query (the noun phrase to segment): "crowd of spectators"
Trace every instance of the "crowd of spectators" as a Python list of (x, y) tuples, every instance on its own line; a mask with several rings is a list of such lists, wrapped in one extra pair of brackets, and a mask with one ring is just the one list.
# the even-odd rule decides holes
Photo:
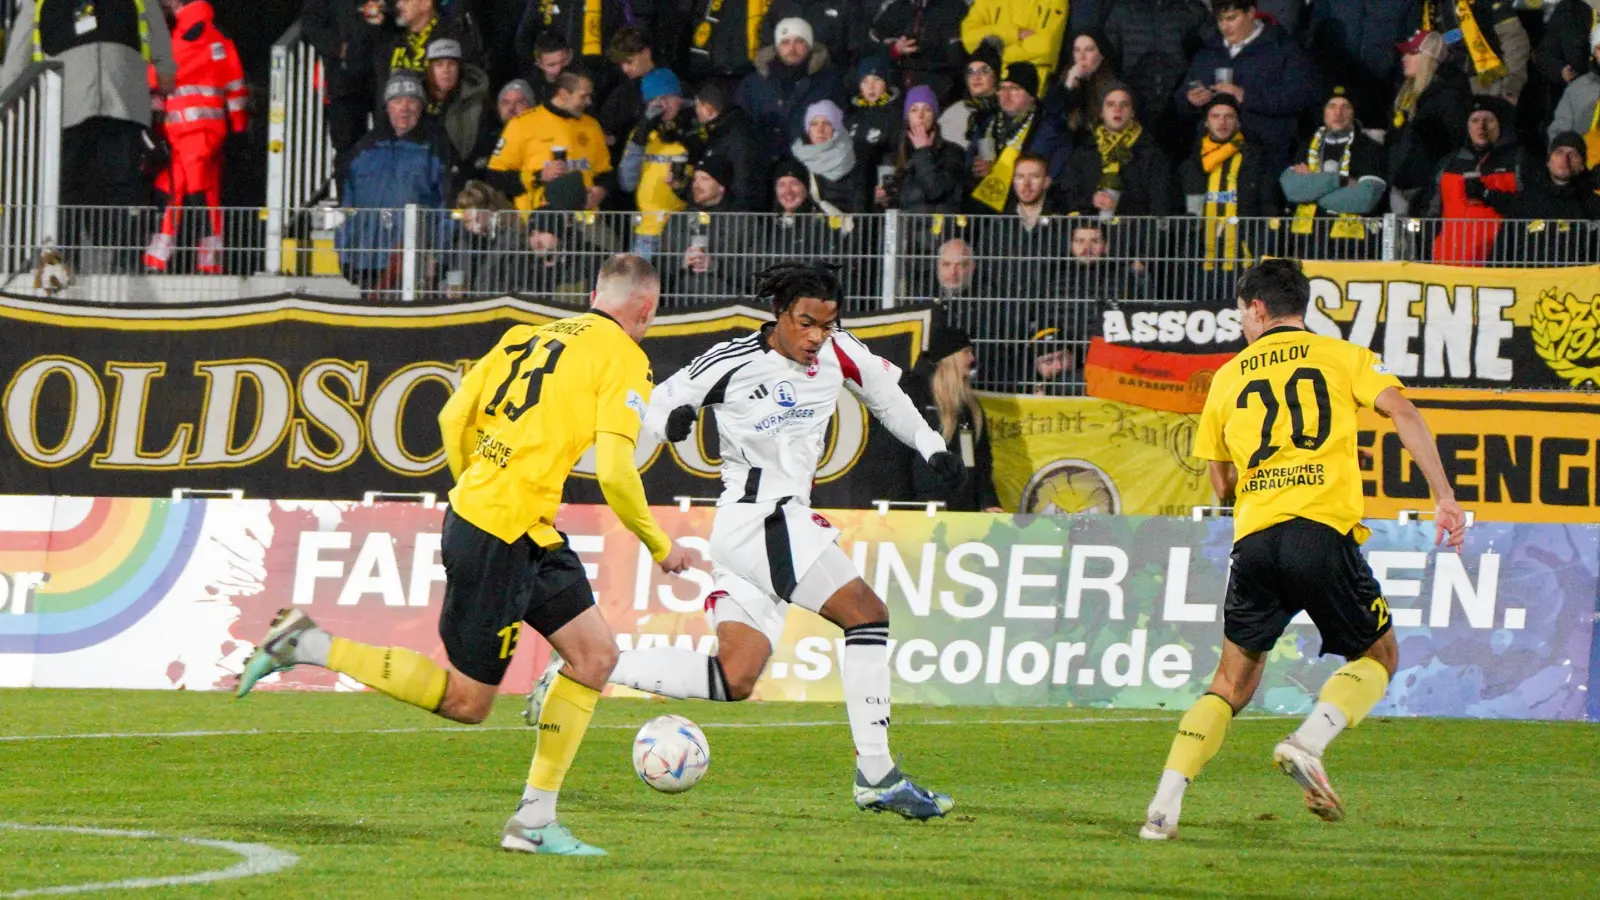
[[(1504, 219), (1592, 219), (1598, 212), (1591, 167), (1600, 160), (1600, 0), (1563, 0), (1530, 10), (1506, 0), (912, 0), (305, 0), (302, 30), (322, 57), (328, 131), (337, 152), (335, 192), (342, 206), (375, 210), (412, 204), (473, 214), (474, 228), (437, 229), (447, 247), (510, 242), (535, 252), (539, 273), (440, 263), (434, 276), (464, 290), (493, 290), (563, 276), (591, 211), (638, 212), (626, 241), (686, 285), (730, 279), (728, 256), (752, 249), (833, 252), (878, 237), (864, 213), (893, 208), (908, 214), (905, 245), (924, 261), (915, 293), (946, 290), (937, 261), (950, 246), (1005, 263), (977, 273), (990, 288), (1032, 295), (1090, 282), (1112, 292), (1190, 292), (1212, 272), (1231, 272), (1262, 252), (1282, 250), (1363, 258), (1379, 246), (1363, 219), (1386, 212), (1446, 220), (1424, 235), (1431, 259), (1466, 264), (1557, 254), (1559, 247)], [(366, 285), (394, 276), (374, 253), (398, 229), (390, 216), (354, 214), (344, 228), (344, 265)], [(1097, 243), (1118, 265), (1080, 267), (1075, 249)], [(783, 221), (728, 225), (725, 212), (783, 212)], [(30, 39), (14, 30), (4, 72), (14, 73)], [(1144, 216), (1171, 217), (1163, 227), (1124, 224)]]

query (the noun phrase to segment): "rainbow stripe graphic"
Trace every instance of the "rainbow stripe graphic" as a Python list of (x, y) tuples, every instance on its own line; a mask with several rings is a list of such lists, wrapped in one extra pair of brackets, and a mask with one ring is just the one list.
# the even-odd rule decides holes
[[(121, 498), (38, 500), (52, 514), (42, 518), (43, 530), (0, 530), (0, 572), (43, 571), (49, 576), (25, 612), (0, 611), (0, 653), (64, 653), (92, 646), (115, 636), (139, 621), (166, 596), (190, 561), (203, 527), (205, 502)], [(67, 511), (66, 504), (88, 504), (87, 509)]]

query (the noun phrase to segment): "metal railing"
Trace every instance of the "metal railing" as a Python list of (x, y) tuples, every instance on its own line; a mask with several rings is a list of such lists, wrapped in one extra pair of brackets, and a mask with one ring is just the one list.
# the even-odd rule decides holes
[[(401, 209), (313, 209), (278, 214), (260, 209), (187, 210), (170, 224), (176, 249), (155, 278), (144, 250), (164, 223), (159, 208), (77, 208), (17, 205), (5, 209), (0, 288), (11, 293), (98, 301), (192, 302), (296, 292), (355, 300), (433, 302), (512, 294), (565, 304), (583, 304), (604, 259), (621, 250), (649, 251), (663, 279), (663, 307), (670, 310), (750, 299), (754, 273), (778, 261), (805, 257), (839, 264), (848, 291), (847, 314), (909, 303), (940, 301), (950, 319), (973, 335), (979, 359), (978, 386), (1055, 393), (1081, 392), (1077, 369), (1107, 301), (1230, 305), (1237, 276), (1263, 255), (1332, 260), (1436, 260), (1497, 265), (1572, 265), (1600, 261), (1600, 222), (1515, 221), (1477, 222), (1382, 218), (1318, 222), (1297, 230), (1292, 220), (1114, 219), (1062, 216), (1026, 223), (1014, 216), (855, 215), (842, 220), (819, 214), (672, 214), (661, 228), (641, 228), (639, 214)], [(55, 268), (42, 264), (38, 235), (58, 222), (68, 222)], [(207, 255), (205, 238), (220, 235), (220, 252)]]
[(41, 253), (54, 245), (59, 230), (54, 211), (59, 203), (62, 115), (62, 67), (58, 61), (34, 63), (0, 95), (0, 250), (4, 255), (0, 262), (6, 272), (31, 267)]
[(281, 266), (281, 238), (290, 227), (292, 217), (332, 188), (335, 152), (328, 135), (325, 121), (326, 83), (321, 57), (303, 36), (298, 20), (274, 44), (271, 51), (267, 176), (266, 261), (267, 271), (278, 271)]

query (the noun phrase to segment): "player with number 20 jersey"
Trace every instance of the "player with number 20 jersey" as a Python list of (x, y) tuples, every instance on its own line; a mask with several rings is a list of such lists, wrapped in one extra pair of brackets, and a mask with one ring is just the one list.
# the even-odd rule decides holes
[(1387, 604), (1359, 547), (1370, 533), (1361, 523), (1364, 500), (1357, 448), (1357, 409), (1368, 406), (1393, 419), (1403, 445), (1411, 452), (1438, 498), (1436, 537), (1459, 549), (1463, 536), (1463, 513), (1456, 503), (1428, 428), (1382, 361), (1367, 348), (1305, 330), (1310, 285), (1296, 262), (1279, 259), (1264, 261), (1238, 279), (1238, 302), (1248, 346), (1222, 367), (1212, 379), (1194, 451), (1208, 461), (1212, 483), (1221, 501), (1234, 505), (1234, 545), (1224, 610), (1224, 650), (1210, 688), (1183, 717), (1140, 836), (1152, 840), (1175, 838), (1184, 789), (1220, 747), (1232, 717), (1252, 699), (1270, 652), (1295, 615), (1305, 610), (1321, 634), (1321, 653), (1343, 656), (1348, 661), (1330, 677), (1305, 723), (1274, 749), (1274, 764), (1302, 787), (1307, 808), (1328, 822), (1341, 820), (1345, 811), (1322, 766), (1322, 752), (1345, 727), (1357, 725), (1382, 697), (1399, 661)]

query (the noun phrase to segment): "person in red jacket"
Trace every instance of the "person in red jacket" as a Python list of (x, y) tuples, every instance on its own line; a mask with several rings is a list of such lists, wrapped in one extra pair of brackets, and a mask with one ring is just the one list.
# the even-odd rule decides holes
[(1514, 107), (1498, 97), (1474, 96), (1467, 111), (1467, 144), (1441, 163), (1432, 214), (1445, 219), (1433, 243), (1433, 262), (1460, 265), (1484, 265), (1496, 240), (1502, 216), (1486, 200), (1489, 191), (1507, 195), (1520, 193), (1526, 163), (1511, 127), (1514, 121)]
[(167, 206), (158, 232), (151, 238), (143, 259), (148, 269), (165, 272), (174, 249), (183, 205), (208, 207), (207, 234), (200, 240), (197, 271), (207, 274), (222, 273), (222, 216), (220, 208), (221, 165), (225, 140), (230, 131), (243, 132), (248, 124), (248, 95), (241, 63), (233, 42), (216, 29), (212, 4), (203, 0), (179, 1), (173, 33), (173, 50), (177, 68), (176, 87), (166, 98), (164, 129), (171, 153), (170, 164), (156, 178), (155, 189), (166, 197)]

